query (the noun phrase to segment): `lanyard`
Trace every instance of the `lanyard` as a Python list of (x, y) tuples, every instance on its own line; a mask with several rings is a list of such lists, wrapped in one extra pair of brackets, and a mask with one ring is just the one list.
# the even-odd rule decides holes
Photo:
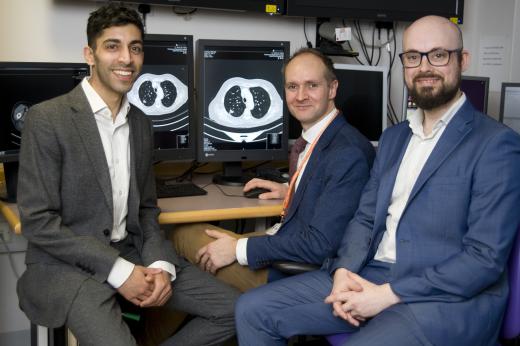
[(288, 208), (292, 200), (293, 194), (294, 196), (296, 182), (299, 176), (302, 169), (310, 157), (319, 139), (323, 133), (337, 116), (340, 112), (338, 110), (334, 115), (327, 123), (323, 128), (318, 135), (314, 140), (306, 153), (304, 157), (299, 164), (296, 171), (291, 178), (288, 190), (283, 202), (283, 208), (281, 214), (281, 222), (283, 223), (285, 217), (287, 213)]

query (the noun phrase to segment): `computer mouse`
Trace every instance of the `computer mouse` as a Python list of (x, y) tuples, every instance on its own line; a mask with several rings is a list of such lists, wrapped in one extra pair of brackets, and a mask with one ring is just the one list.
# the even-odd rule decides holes
[(254, 188), (250, 190), (244, 192), (244, 197), (251, 198), (258, 198), (259, 195), (266, 192), (270, 192), (270, 190), (269, 189), (259, 188)]

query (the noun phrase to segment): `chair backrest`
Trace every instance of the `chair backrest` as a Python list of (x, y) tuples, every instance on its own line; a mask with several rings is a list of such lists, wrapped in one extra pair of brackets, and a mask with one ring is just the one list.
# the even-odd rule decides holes
[(339, 346), (344, 345), (348, 338), (350, 334), (348, 333), (344, 333), (342, 334), (338, 334), (328, 335), (325, 337), (328, 342), (331, 346)]
[(508, 266), (509, 273), (508, 274), (510, 291), (501, 331), (501, 337), (505, 339), (512, 339), (520, 335), (520, 235), (519, 237), (520, 230), (520, 226), (510, 255)]

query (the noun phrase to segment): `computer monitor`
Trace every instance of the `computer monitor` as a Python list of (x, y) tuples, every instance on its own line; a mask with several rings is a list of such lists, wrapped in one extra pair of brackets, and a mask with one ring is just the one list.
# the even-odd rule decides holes
[(28, 62), (0, 62), (0, 88), (2, 92), (0, 99), (0, 161), (4, 166), (4, 172), (6, 180), (7, 200), (14, 201), (16, 197), (16, 191), (18, 164), (18, 157), (21, 140), (21, 133), (27, 111), (32, 105), (68, 92), (72, 89), (90, 72), (87, 64), (73, 63), (50, 63)]
[[(387, 82), (388, 68), (381, 66), (373, 66), (346, 64), (340, 64), (336, 63), (334, 66), (336, 75), (338, 79), (338, 89), (336, 94), (335, 103), (336, 107), (341, 111), (349, 123), (356, 128), (376, 146), (380, 136), (387, 125), (387, 108), (388, 86)], [(290, 118), (290, 138), (294, 139), (300, 136), (301, 132), (301, 126), (296, 119)]]
[(387, 126), (387, 108), (388, 86), (387, 80), (388, 72), (388, 68), (381, 66), (353, 65), (349, 64), (334, 64), (339, 85), (336, 95), (335, 103), (337, 108), (342, 111), (348, 122), (355, 127), (376, 146), (379, 138), (383, 131)]
[(154, 157), (155, 161), (170, 160), (195, 160), (195, 147), (193, 118), (194, 112), (193, 65), (193, 37), (188, 35), (173, 35), (147, 34), (144, 39), (144, 65), (141, 73), (128, 93), (129, 102), (139, 108), (151, 119), (154, 130)]
[(505, 124), (510, 127), (518, 133), (520, 133), (520, 83), (502, 83), (501, 94), (501, 98), (499, 120)]
[(489, 82), (489, 77), (467, 76), (462, 76), (461, 85), (460, 87), (473, 106), (478, 110), (483, 113), (487, 113), (488, 98)]
[(199, 162), (223, 162), (224, 173), (214, 177), (214, 182), (220, 184), (232, 184), (239, 185), (244, 183), (245, 178), (242, 174), (241, 162), (249, 160), (282, 160), (288, 157), (288, 128), (287, 121), (288, 115), (284, 100), (284, 86), (282, 68), (289, 56), (289, 42), (275, 41), (204, 40), (203, 40), (197, 40), (197, 59), (198, 75), (197, 79), (198, 113), (197, 137), (198, 143), (197, 158)]

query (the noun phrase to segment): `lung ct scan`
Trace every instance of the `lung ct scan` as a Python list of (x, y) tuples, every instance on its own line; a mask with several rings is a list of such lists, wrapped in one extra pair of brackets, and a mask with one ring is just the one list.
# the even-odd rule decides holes
[(265, 141), (267, 134), (281, 132), (283, 103), (280, 95), (271, 82), (261, 79), (247, 79), (239, 77), (233, 77), (226, 80), (212, 99), (208, 108), (209, 119), (205, 119), (205, 134), (221, 141), (244, 142)]

